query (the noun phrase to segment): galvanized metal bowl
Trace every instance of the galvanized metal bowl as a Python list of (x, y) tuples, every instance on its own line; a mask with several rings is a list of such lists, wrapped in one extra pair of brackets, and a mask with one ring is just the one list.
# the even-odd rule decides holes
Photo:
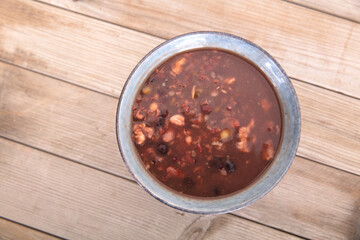
[[(277, 185), (289, 168), (295, 156), (300, 138), (300, 126), (301, 122), (299, 105), (295, 91), (290, 81), (281, 67), (269, 54), (254, 44), (242, 38), (224, 33), (216, 32), (195, 32), (176, 37), (165, 42), (148, 53), (138, 64), (129, 76), (120, 96), (117, 112), (116, 126), (118, 143), (124, 162), (139, 185), (155, 198), (170, 206), (187, 212), (205, 214), (216, 214), (230, 212), (244, 207), (261, 198)], [(232, 194), (213, 198), (207, 198), (193, 197), (176, 192), (163, 184), (152, 176), (145, 168), (134, 144), (131, 137), (132, 106), (137, 93), (150, 74), (160, 65), (175, 55), (181, 52), (205, 48), (216, 48), (220, 50), (224, 50), (243, 57), (260, 68), (270, 81), (278, 97), (282, 113), (282, 136), (277, 152), (270, 166), (248, 187)]]

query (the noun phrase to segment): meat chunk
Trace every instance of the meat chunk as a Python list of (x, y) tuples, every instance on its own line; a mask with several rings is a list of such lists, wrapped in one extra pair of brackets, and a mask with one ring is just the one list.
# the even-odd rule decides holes
[(167, 171), (167, 176), (171, 177), (180, 178), (184, 178), (185, 175), (184, 174), (182, 171), (171, 166), (169, 166), (168, 168), (167, 166), (166, 173)]
[(184, 116), (183, 116), (179, 114), (176, 114), (172, 116), (169, 120), (172, 124), (180, 126), (184, 126), (185, 124), (185, 120)]
[(238, 141), (240, 142), (236, 142), (235, 145), (236, 147), (240, 152), (249, 153), (251, 150), (247, 141)]
[(248, 138), (251, 130), (255, 125), (254, 119), (251, 119), (249, 123), (246, 127), (240, 127), (239, 130), (239, 135), (240, 141), (235, 143), (237, 149), (241, 152), (248, 153), (251, 151), (250, 146), (250, 145), (248, 142)]
[(137, 111), (136, 112), (134, 116), (135, 119), (138, 120), (144, 120), (145, 116), (145, 115), (141, 109)]
[(145, 124), (143, 123), (139, 124), (135, 124), (133, 128), (133, 131), (136, 142), (136, 144), (141, 145), (145, 142), (146, 138), (145, 134), (143, 133), (142, 128), (145, 127)]
[(192, 137), (190, 136), (186, 136), (185, 138), (185, 142), (189, 145), (191, 145), (192, 141)]
[(141, 145), (145, 142), (146, 138), (152, 138), (154, 134), (154, 129), (145, 125), (145, 123), (141, 123), (139, 124), (135, 124), (133, 128), (134, 137), (136, 141), (136, 144)]
[(173, 141), (175, 137), (175, 133), (171, 130), (167, 131), (167, 132), (163, 134), (162, 139), (163, 141), (167, 143)]
[(183, 66), (186, 62), (186, 58), (181, 58), (179, 59), (174, 63), (171, 65), (172, 72), (177, 75), (181, 73), (183, 69)]
[(273, 145), (272, 140), (268, 140), (263, 144), (262, 153), (262, 159), (268, 161), (272, 159), (273, 159), (274, 155), (274, 149)]
[(144, 134), (145, 134), (147, 138), (151, 139), (153, 137), (154, 133), (154, 129), (150, 127), (146, 127), (146, 125), (142, 130)]

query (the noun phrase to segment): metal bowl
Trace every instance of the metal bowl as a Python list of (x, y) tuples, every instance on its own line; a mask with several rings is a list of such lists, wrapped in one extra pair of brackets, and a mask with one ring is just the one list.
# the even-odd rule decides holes
[[(254, 202), (262, 197), (278, 184), (289, 168), (295, 156), (300, 138), (300, 126), (301, 122), (299, 105), (295, 91), (290, 81), (281, 67), (269, 54), (256, 45), (242, 38), (229, 34), (217, 32), (195, 32), (176, 37), (165, 42), (151, 51), (139, 62), (130, 75), (125, 84), (120, 97), (117, 112), (116, 126), (118, 143), (124, 162), (133, 176), (141, 187), (158, 200), (174, 208), (193, 213), (206, 214), (214, 214), (225, 213), (240, 209)], [(160, 65), (178, 53), (203, 48), (215, 48), (233, 53), (241, 56), (253, 63), (267, 76), (277, 95), (282, 112), (282, 136), (277, 152), (270, 166), (249, 186), (232, 194), (214, 198), (207, 198), (193, 197), (176, 192), (163, 184), (152, 176), (145, 168), (133, 142), (131, 136), (132, 106), (137, 93), (150, 74)]]

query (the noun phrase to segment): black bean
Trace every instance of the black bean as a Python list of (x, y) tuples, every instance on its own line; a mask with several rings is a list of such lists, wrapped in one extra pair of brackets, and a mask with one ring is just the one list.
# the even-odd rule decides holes
[(189, 177), (185, 177), (183, 181), (184, 185), (189, 188), (192, 188), (195, 184), (195, 182)]
[(157, 123), (156, 124), (157, 127), (161, 127), (165, 124), (165, 120), (168, 114), (168, 110), (161, 110), (161, 112)]
[(232, 161), (228, 160), (225, 162), (225, 171), (226, 169), (227, 173), (231, 173), (235, 171), (235, 165)]
[(168, 146), (166, 144), (162, 143), (158, 145), (157, 148), (158, 152), (164, 155), (167, 154), (168, 150)]
[(161, 117), (166, 118), (168, 115), (168, 110), (161, 110)]
[(164, 118), (161, 116), (160, 116), (157, 123), (156, 124), (157, 127), (162, 127), (163, 126), (165, 122), (165, 118)]

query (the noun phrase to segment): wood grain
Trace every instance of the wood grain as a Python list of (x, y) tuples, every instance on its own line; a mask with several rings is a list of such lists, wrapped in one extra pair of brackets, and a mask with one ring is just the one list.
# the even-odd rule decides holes
[[(127, 1), (107, 1), (103, 0), (81, 1), (40, 0), (54, 5), (121, 25), (157, 36), (168, 38), (187, 32), (209, 30), (222, 31), (235, 34), (250, 40), (261, 46), (275, 56), (287, 72), (289, 76), (319, 85), (354, 96), (360, 97), (360, 82), (355, 79), (360, 73), (360, 25), (352, 22), (279, 0), (251, 1), (238, 1), (226, 0), (209, 3), (187, 0), (174, 2), (163, 0)], [(39, 9), (48, 9), (39, 5)], [(337, 2), (331, 5), (342, 5)]]
[(286, 176), (275, 189), (261, 200), (249, 207), (239, 211), (236, 214), (285, 230), (289, 230), (293, 233), (312, 239), (354, 239), (354, 235), (360, 218), (360, 177), (350, 174), (309, 161), (299, 158), (295, 158), (295, 160)]
[(158, 38), (84, 17), (31, 1), (19, 0), (1, 0), (0, 5), (0, 59), (52, 76), (114, 96), (119, 96), (122, 86), (132, 69), (141, 58), (156, 45), (160, 44), (163, 40)]
[(331, 1), (323, 0), (312, 1), (310, 0), (287, 0), (287, 1), (299, 4), (303, 6), (309, 7), (320, 11), (328, 13), (348, 19), (355, 21), (359, 23), (360, 21), (360, 1), (358, 0), (343, 0), (339, 1), (329, 0)]
[[(102, 39), (111, 39), (108, 35), (114, 35), (115, 31), (106, 24), (88, 20), (86, 26), (93, 31), (86, 31), (80, 27), (81, 36), (65, 38), (72, 34), (79, 24), (85, 21), (82, 17), (39, 4), (31, 7), (22, 2), (23, 7), (18, 11), (3, 14), (9, 23), (23, 22), (24, 16), (21, 12), (28, 8), (29, 18), (26, 22), (29, 26), (36, 25), (40, 21), (54, 27), (42, 29), (39, 35), (39, 28), (28, 28), (17, 31), (12, 27), (5, 30), (6, 36), (4, 51), (5, 60), (76, 83), (114, 96), (118, 96), (125, 80), (132, 67), (136, 64), (136, 60), (132, 61), (128, 56), (131, 55), (139, 60), (152, 46), (143, 47), (140, 42), (132, 43), (131, 39), (142, 39), (146, 43), (153, 42), (154, 46), (162, 40), (158, 39), (155, 45), (151, 37), (123, 29), (123, 36), (128, 36), (119, 39), (121, 48), (119, 49), (115, 40), (109, 45), (102, 48), (96, 48), (97, 45), (101, 45)], [(302, 155), (350, 171), (358, 173), (358, 160), (357, 156), (360, 150), (359, 144), (356, 140), (359, 136), (357, 117), (358, 111), (351, 112), (346, 109), (354, 109), (353, 101), (338, 95), (331, 94), (332, 100), (328, 106), (322, 106), (325, 99), (311, 98), (317, 89), (308, 94), (305, 86), (302, 93), (307, 97), (304, 101), (307, 105), (311, 105), (311, 101), (315, 101), (318, 107), (323, 108), (320, 125), (326, 124), (321, 134), (317, 131), (307, 139), (308, 135), (303, 135), (302, 142), (307, 143), (304, 150), (301, 145), (299, 151)], [(344, 121), (329, 122), (324, 109), (341, 114), (334, 116)], [(336, 134), (336, 124), (348, 129), (346, 133)], [(113, 59), (102, 66), (98, 65), (98, 56), (102, 59)], [(332, 155), (328, 150), (334, 146), (338, 149), (342, 148), (346, 151), (338, 151)], [(63, 22), (45, 21), (50, 16), (56, 16)], [(112, 47), (125, 53), (114, 58)], [(81, 37), (86, 43), (91, 44), (91, 51), (86, 50), (90, 47), (75, 40)], [(311, 118), (317, 114), (317, 108), (306, 116)], [(313, 124), (310, 131), (305, 130), (311, 134), (319, 125)], [(73, 18), (62, 18), (59, 14), (69, 14)], [(9, 8), (18, 9), (6, 0), (3, 4), (7, 3)], [(35, 49), (33, 43), (35, 39), (39, 47)], [(338, 105), (344, 105), (339, 108), (332, 105), (333, 101)], [(333, 129), (331, 135), (327, 134), (328, 128)], [(74, 49), (78, 54), (74, 54), (67, 49)], [(355, 90), (359, 81), (353, 81)], [(339, 143), (339, 138), (345, 138), (345, 141)], [(42, 43), (51, 40), (53, 44)], [(31, 17), (32, 13), (36, 13), (36, 18)], [(132, 52), (132, 49), (137, 49), (139, 53)], [(328, 93), (321, 91), (325, 97)], [(320, 140), (324, 140), (327, 145), (323, 144)], [(98, 32), (93, 32), (103, 26)], [(43, 55), (49, 55), (44, 60)], [(64, 37), (58, 39), (59, 34)], [(34, 36), (29, 39), (25, 36)], [(345, 109), (345, 114), (340, 113)], [(17, 42), (19, 46), (13, 46)], [(344, 160), (339, 163), (338, 159)], [(342, 99), (340, 102), (335, 99)]]
[(21, 225), (4, 219), (0, 217), (0, 240), (20, 240), (18, 239), (25, 240), (54, 240), (59, 238), (57, 238), (41, 232)]
[(130, 175), (123, 164), (116, 141), (115, 128), (115, 121), (117, 105), (117, 99), (72, 85), (17, 68), (0, 62), (0, 135), (19, 141), (44, 150), (112, 173), (130, 178)]
[[(266, 0), (261, 5), (254, 0), (248, 1), (202, 3), (187, 0), (179, 2), (153, 1), (70, 1), (42, 0), (66, 8), (61, 9), (34, 1), (18, 0), (1, 0), (0, 5), (0, 59), (62, 80), (57, 80), (24, 70), (4, 63), (0, 63), (0, 135), (19, 143), (0, 138), (0, 216), (67, 238), (82, 239), (140, 239), (174, 239), (197, 234), (197, 228), (206, 225), (205, 239), (254, 239), (297, 239), (286, 232), (313, 239), (350, 239), (359, 234), (360, 204), (360, 171), (359, 166), (360, 141), (360, 100), (304, 83), (309, 82), (360, 98), (360, 82), (355, 79), (360, 74), (359, 50), (360, 28), (358, 24), (277, 0)], [(174, 210), (156, 201), (135, 184), (123, 164), (116, 145), (114, 125), (117, 97), (129, 72), (141, 57), (165, 38), (193, 30), (221, 30), (241, 35), (265, 47), (279, 60), (291, 76), (302, 80), (293, 82), (298, 93), (303, 116), (302, 137), (298, 153), (311, 161), (297, 156), (288, 174), (272, 192), (252, 206), (234, 213), (251, 221), (232, 215), (204, 218)], [(0, 219), (0, 239), (50, 239), (46, 234)], [(107, 23), (71, 12), (66, 9), (104, 19)], [(313, 160), (348, 171), (353, 174), (314, 162)], [(128, 29), (126, 27), (150, 33), (154, 36)], [(283, 229), (284, 233), (273, 228)]]
[[(0, 138), (0, 191), (8, 193), (0, 195), (0, 215), (10, 218), (68, 239), (143, 239), (145, 235), (147, 239), (177, 239), (180, 235), (192, 222), (197, 221), (198, 216), (186, 213), (179, 212), (162, 204), (149, 196), (138, 186), (134, 183), (51, 155)], [(236, 217), (228, 215), (224, 215), (220, 217), (212, 219), (213, 224), (208, 230), (208, 239), (218, 239), (224, 236), (237, 240), (239, 232), (244, 239), (251, 239), (255, 232), (261, 239), (299, 239), (291, 235)]]
[[(91, 89), (115, 96), (119, 95), (125, 80), (138, 59), (150, 49), (154, 39), (150, 36), (96, 21), (37, 3), (33, 7), (20, 1), (18, 5), (13, 5), (13, 1), (6, 0), (0, 3), (5, 7), (15, 9), (1, 15), (8, 25), (2, 27), (3, 39), (0, 50), (0, 56), (7, 61), (75, 83)], [(358, 101), (344, 96), (306, 85), (297, 89), (301, 103), (311, 108), (302, 107), (303, 116), (308, 116), (303, 121), (303, 130), (311, 135), (303, 134), (299, 151), (301, 155), (339, 168), (359, 174), (358, 157), (360, 151), (359, 142)], [(113, 118), (108, 118), (109, 128), (101, 134), (107, 134), (113, 130)], [(328, 150), (333, 148), (345, 150), (332, 153)], [(110, 105), (108, 111), (114, 111), (115, 101)], [(113, 48), (118, 50), (125, 54), (115, 55)], [(111, 37), (118, 34), (118, 29), (122, 35), (116, 39)], [(84, 154), (93, 151), (85, 146)], [(46, 25), (48, 27), (30, 27), (38, 24)], [(352, 80), (353, 88), (360, 82)], [(318, 92), (324, 98), (318, 98), (314, 96)], [(92, 119), (98, 117), (97, 113), (92, 113)], [(312, 101), (316, 104), (316, 108), (311, 107)], [(54, 18), (55, 20), (44, 21), (49, 18)], [(157, 43), (161, 43), (161, 39), (156, 39)], [(71, 140), (68, 149), (72, 148)], [(70, 15), (65, 18), (61, 14)], [(149, 45), (143, 46), (142, 41)], [(23, 27), (24, 22), (29, 25)], [(318, 111), (323, 114), (318, 116)], [(45, 140), (42, 145), (47, 145)], [(102, 59), (101, 63), (96, 59)], [(327, 117), (331, 112), (331, 118)], [(33, 137), (37, 137), (37, 131)], [(340, 138), (346, 140), (340, 142)], [(62, 135), (68, 134), (64, 131)], [(102, 39), (107, 39), (105, 43)], [(60, 120), (54, 119), (55, 122)]]
[[(119, 163), (120, 156), (115, 139), (115, 124), (117, 99), (83, 89), (73, 85), (58, 81), (16, 68), (6, 64), (0, 63), (0, 83), (2, 87), (0, 91), (0, 135), (17, 140), (59, 155), (120, 175), (128, 176), (127, 169)], [(360, 101), (303, 83), (293, 81), (299, 98), (302, 115), (302, 135), (298, 151), (299, 155), (360, 175), (359, 161), (360, 149), (360, 121)]]
[(301, 111), (301, 118), (302, 122), (300, 143), (297, 154), (304, 157), (318, 161), (322, 163), (360, 175), (360, 110), (360, 101), (316, 87), (314, 87), (304, 83), (293, 81), (294, 86), (298, 95)]
[[(116, 145), (114, 129), (115, 112), (117, 100), (113, 98), (66, 83), (0, 63), (0, 72), (4, 73), (0, 79), (0, 135), (59, 155), (89, 166), (127, 178), (132, 179), (122, 161)], [(353, 220), (360, 193), (359, 181), (360, 177), (296, 157), (295, 164), (284, 182), (289, 181), (275, 197), (264, 198), (265, 204), (243, 211), (254, 220), (273, 226), (310, 238), (323, 237), (329, 234), (343, 238), (352, 234)], [(324, 90), (298, 83), (299, 94), (303, 89), (312, 88), (316, 89), (322, 97), (318, 103), (336, 103), (333, 96)], [(304, 120), (303, 125), (307, 135), (316, 129), (325, 126), (320, 117), (319, 122)], [(342, 114), (335, 114), (330, 116), (334, 121), (334, 129), (329, 131), (342, 131), (347, 124), (341, 125), (336, 124), (339, 119), (335, 117)], [(354, 110), (359, 111), (359, 102), (349, 97), (350, 104), (354, 104)], [(317, 120), (316, 115), (323, 114), (321, 110), (313, 110), (317, 113), (307, 113)], [(334, 161), (334, 165), (344, 164), (345, 158)], [(311, 229), (307, 230), (304, 235), (300, 227), (311, 226)], [(323, 135), (322, 130), (314, 135), (314, 139)], [(354, 171), (359, 171), (358, 166), (354, 165)], [(348, 102), (343, 99), (336, 99), (341, 102)], [(327, 120), (327, 110), (323, 116)], [(314, 215), (315, 204), (318, 209)], [(350, 142), (359, 143), (348, 138)], [(273, 208), (278, 210), (275, 215)], [(330, 227), (324, 229), (324, 224)], [(344, 116), (351, 120), (351, 116)], [(272, 208), (273, 203), (278, 206)], [(310, 103), (315, 101), (311, 98)], [(314, 107), (319, 104), (315, 102)], [(311, 137), (310, 141), (306, 144), (311, 144)], [(303, 138), (307, 139), (304, 133)]]

